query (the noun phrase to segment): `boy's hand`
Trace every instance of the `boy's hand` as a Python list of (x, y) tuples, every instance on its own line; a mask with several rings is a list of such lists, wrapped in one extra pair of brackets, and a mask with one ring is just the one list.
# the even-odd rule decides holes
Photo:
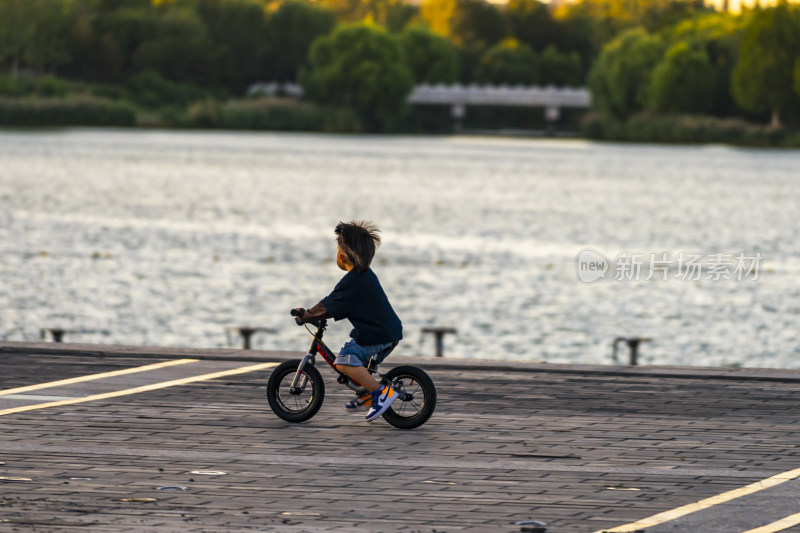
[(301, 308), (297, 308), (291, 313), (296, 316), (296, 320), (297, 324), (315, 322), (324, 318), (331, 318), (331, 316), (327, 311), (327, 310), (321, 302), (307, 310)]
[(304, 322), (301, 317), (305, 314), (305, 309), (303, 308), (296, 308), (292, 310), (290, 314), (295, 317), (295, 321), (297, 325), (302, 325)]

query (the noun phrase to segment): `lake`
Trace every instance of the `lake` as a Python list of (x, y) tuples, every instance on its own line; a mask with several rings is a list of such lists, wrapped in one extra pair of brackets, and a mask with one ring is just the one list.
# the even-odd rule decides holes
[[(248, 325), (271, 329), (254, 337), (255, 348), (302, 350), (310, 337), (290, 320), (289, 308), (312, 305), (327, 294), (343, 273), (335, 266), (334, 226), (341, 220), (368, 218), (382, 228), (384, 241), (372, 263), (405, 327), (399, 354), (432, 355), (433, 339), (420, 333), (424, 326), (452, 326), (459, 334), (445, 338), (446, 357), (610, 364), (615, 337), (650, 337), (639, 350), (642, 364), (710, 365), (800, 368), (800, 224), (800, 151), (744, 149), (719, 146), (668, 146), (605, 144), (584, 141), (467, 137), (350, 136), (264, 133), (73, 129), (30, 132), (0, 131), (0, 340), (38, 340), (41, 328), (65, 328), (72, 342), (221, 348), (241, 342), (225, 328)], [(338, 323), (329, 328), (329, 343), (336, 348), (346, 340), (350, 325)]]

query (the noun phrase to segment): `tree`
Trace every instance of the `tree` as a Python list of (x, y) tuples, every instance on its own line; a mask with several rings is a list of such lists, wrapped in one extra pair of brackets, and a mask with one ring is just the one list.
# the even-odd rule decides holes
[(55, 67), (68, 61), (67, 40), (70, 12), (70, 5), (60, 0), (26, 0), (33, 8), (35, 15), (33, 22), (34, 30), (28, 36), (23, 57), (27, 65), (41, 72), (55, 69)]
[(781, 3), (778, 7), (756, 11), (745, 29), (739, 53), (739, 58), (732, 74), (732, 94), (737, 103), (746, 110), (758, 113), (763, 112), (771, 112), (773, 126), (781, 125), (781, 114), (796, 110), (800, 105), (797, 94), (793, 91), (794, 71), (795, 63), (800, 54), (800, 10)]
[(362, 20), (381, 25), (391, 32), (400, 32), (419, 12), (418, 6), (404, 0), (367, 0), (363, 2), (366, 8), (366, 13)]
[(528, 85), (536, 83), (538, 76), (536, 55), (529, 46), (521, 43), (514, 39), (508, 39), (486, 51), (481, 58), (476, 73), (476, 78), (478, 82), (493, 84)]
[(382, 27), (360, 23), (339, 25), (331, 34), (319, 38), (312, 44), (309, 57), (310, 68), (301, 71), (300, 80), (306, 95), (315, 101), (325, 104), (350, 106), (355, 110), (365, 127), (373, 131), (387, 131), (396, 127), (407, 111), (406, 99), (413, 86), (413, 76), (397, 39), (386, 32)]
[(69, 6), (60, 0), (0, 0), (0, 62), (9, 61), (12, 75), (16, 79), (20, 66), (26, 66), (42, 71), (50, 69), (69, 60), (67, 49), (67, 35), (69, 15)]
[(136, 71), (154, 70), (170, 80), (190, 82), (200, 85), (211, 86), (219, 84), (220, 56), (202, 20), (195, 11), (178, 7), (165, 7), (152, 21), (148, 28), (148, 35), (134, 53), (133, 64)]
[(193, 0), (194, 7), (208, 33), (208, 37), (213, 43), (212, 49), (207, 50), (207, 55), (214, 59), (219, 70), (216, 76), (222, 84), (238, 92), (243, 90), (247, 85), (255, 81), (266, 79), (268, 74), (267, 63), (267, 53), (269, 33), (267, 15), (263, 4), (254, 0)]
[(700, 15), (684, 21), (675, 26), (666, 36), (671, 43), (686, 42), (691, 49), (704, 50), (707, 55), (710, 68), (714, 78), (714, 90), (710, 112), (719, 116), (729, 116), (738, 110), (731, 94), (731, 74), (737, 59), (741, 38), (743, 22), (747, 17), (737, 16), (726, 13), (714, 13)]
[(800, 97), (800, 57), (795, 61), (794, 72), (794, 89), (796, 94)]
[(553, 16), (549, 7), (538, 0), (509, 0), (506, 7), (506, 14), (511, 35), (537, 52), (541, 52), (550, 45), (556, 43), (562, 30)]
[(458, 50), (454, 44), (447, 39), (430, 31), (424, 26), (420, 24), (414, 24), (405, 28), (398, 36), (416, 83), (453, 83), (458, 80), (459, 70), (459, 59)]
[(669, 0), (667, 3), (655, 2), (646, 6), (639, 21), (647, 30), (653, 33), (660, 32), (672, 28), (684, 20), (690, 20), (695, 17), (700, 13), (717, 13), (710, 7), (705, 7), (704, 2), (697, 0)]
[(493, 45), (504, 39), (507, 33), (507, 28), (505, 18), (498, 8), (483, 0), (423, 0), (420, 13), (422, 17), (433, 31), (450, 38), (456, 45), (466, 48), (485, 48)]
[(715, 86), (715, 73), (704, 49), (692, 48), (685, 42), (679, 42), (671, 47), (665, 54), (664, 58), (655, 68), (652, 76), (648, 107), (656, 112), (677, 113), (693, 113), (706, 114), (711, 113), (713, 109)]
[(495, 45), (507, 36), (507, 28), (505, 19), (498, 8), (484, 0), (459, 0), (451, 24), (452, 37), (456, 43), (465, 46), (485, 47)]
[(568, 86), (575, 87), (581, 85), (583, 81), (583, 71), (579, 54), (576, 52), (568, 53), (561, 53), (555, 46), (550, 45), (538, 56), (539, 74), (539, 83), (543, 85), (553, 85), (561, 87)]
[(35, 11), (32, 5), (24, 0), (0, 0), (0, 62), (10, 61), (12, 77), (16, 78), (25, 48), (26, 43), (33, 33), (35, 28), (32, 22)]
[(329, 34), (335, 26), (335, 17), (332, 11), (326, 8), (318, 7), (307, 2), (290, 0), (279, 7), (271, 17), (269, 38), (270, 46), (270, 68), (271, 78), (280, 81), (295, 81), (301, 68), (308, 66), (308, 56), (311, 45), (318, 37)]
[(122, 71), (124, 61), (119, 45), (110, 35), (102, 36), (97, 33), (97, 22), (99, 15), (97, 7), (91, 4), (89, 0), (77, 0), (72, 5), (66, 48), (69, 52), (70, 60), (66, 64), (59, 68), (59, 73), (65, 76), (90, 81), (108, 81), (119, 82), (123, 80)]
[(625, 32), (606, 45), (591, 70), (589, 77), (589, 87), (592, 92), (594, 106), (623, 120), (643, 108), (649, 100), (648, 95), (652, 73), (656, 65), (663, 57), (664, 45), (659, 38), (650, 35), (643, 29), (637, 28)]
[(339, 21), (356, 22), (360, 21), (382, 25), (392, 32), (401, 31), (417, 14), (419, 10), (417, 6), (403, 0), (322, 0), (322, 6), (333, 11)]
[(92, 33), (81, 37), (86, 39), (79, 42), (80, 47), (75, 55), (72, 67), (78, 71), (88, 72), (92, 78), (100, 81), (119, 82), (133, 70), (134, 56), (137, 50), (154, 31), (156, 15), (149, 7), (125, 8), (99, 12), (92, 22)]
[(581, 62), (581, 74), (582, 83), (585, 83), (589, 70), (599, 54), (604, 43), (612, 37), (607, 36), (608, 26), (603, 20), (589, 15), (587, 10), (578, 5), (566, 3), (553, 10), (554, 16), (559, 25), (559, 32), (552, 43), (559, 50), (563, 53), (575, 52), (579, 54)]

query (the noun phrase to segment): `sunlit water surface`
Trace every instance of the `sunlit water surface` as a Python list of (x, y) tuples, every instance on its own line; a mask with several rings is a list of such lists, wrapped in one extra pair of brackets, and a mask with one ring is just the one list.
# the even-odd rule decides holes
[[(382, 137), (106, 130), (70, 130), (51, 132), (0, 132), (0, 340), (37, 340), (40, 328), (66, 328), (67, 341), (193, 347), (223, 347), (240, 341), (226, 336), (227, 327), (247, 325), (273, 329), (254, 338), (255, 348), (304, 350), (309, 335), (290, 321), (289, 308), (315, 304), (339, 280), (332, 229), (339, 220), (367, 217), (382, 228), (384, 240), (373, 265), (406, 329), (398, 354), (432, 355), (434, 339), (421, 335), (423, 326), (453, 326), (459, 333), (446, 339), (446, 357), (611, 364), (611, 344), (616, 336), (641, 336), (653, 339), (640, 350), (644, 364), (727, 365), (800, 368), (800, 226), (797, 221), (800, 174), (800, 152), (727, 148), (597, 144), (588, 142), (454, 137)], [(660, 274), (646, 282), (649, 253), (669, 253), (762, 255), (757, 279), (735, 280), (682, 280), (674, 263), (665, 282)], [(589, 284), (579, 280), (575, 257), (588, 246), (613, 260), (606, 278)], [(642, 253), (645, 260), (640, 281), (616, 281), (614, 261), (620, 253)], [(350, 329), (339, 322), (329, 329), (330, 344), (340, 345)]]

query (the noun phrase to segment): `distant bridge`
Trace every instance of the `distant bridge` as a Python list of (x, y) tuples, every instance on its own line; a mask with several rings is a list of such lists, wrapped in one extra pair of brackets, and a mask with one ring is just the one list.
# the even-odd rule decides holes
[[(561, 108), (589, 108), (591, 104), (591, 94), (587, 88), (559, 88), (552, 86), (541, 87), (537, 86), (514, 86), (466, 85), (422, 84), (414, 87), (407, 100), (410, 105), (449, 105), (455, 124), (455, 130), (460, 130), (468, 106), (543, 107), (550, 132), (558, 120)], [(248, 90), (248, 95), (262, 94), (281, 95), (299, 98), (304, 93), (298, 84), (270, 82), (252, 84)]]
[(450, 105), (452, 116), (455, 122), (455, 129), (460, 131), (466, 112), (466, 106), (489, 106), (534, 107), (543, 107), (545, 111), (545, 118), (548, 124), (548, 133), (555, 133), (555, 124), (560, 117), (560, 108), (589, 108), (591, 103), (591, 93), (585, 88), (559, 88), (552, 86), (543, 87), (533, 86), (505, 86), (473, 85), (463, 86), (459, 84), (451, 85), (438, 84), (434, 85), (423, 84), (415, 87), (408, 98), (409, 104)]

